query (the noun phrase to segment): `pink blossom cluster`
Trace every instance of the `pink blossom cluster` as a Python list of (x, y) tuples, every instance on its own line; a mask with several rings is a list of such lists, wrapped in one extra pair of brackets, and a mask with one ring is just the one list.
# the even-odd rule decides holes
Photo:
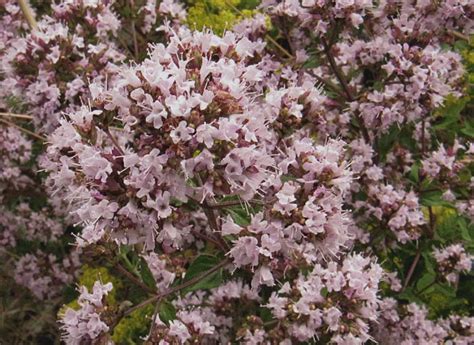
[[(44, 164), (51, 174), (51, 181), (56, 189), (66, 188), (74, 196), (77, 215), (85, 225), (82, 237), (86, 243), (97, 242), (106, 234), (124, 243), (144, 243), (152, 249), (156, 239), (175, 249), (181, 247), (190, 233), (190, 220), (174, 216), (179, 209), (172, 204), (173, 200), (186, 203), (189, 199), (201, 201), (230, 193), (249, 201), (258, 192), (261, 185), (272, 172), (267, 169), (274, 161), (264, 149), (257, 150), (258, 137), (271, 139), (271, 135), (263, 124), (263, 119), (250, 116), (254, 110), (249, 88), (260, 78), (256, 67), (247, 69), (244, 63), (262, 45), (252, 43), (246, 39), (238, 39), (231, 33), (221, 38), (208, 33), (192, 33), (183, 29), (178, 35), (173, 37), (167, 47), (158, 44), (150, 52), (150, 56), (140, 65), (125, 68), (117, 77), (116, 87), (110, 89), (105, 85), (91, 84), (94, 109), (85, 108), (69, 115), (69, 121), (62, 120), (61, 125), (51, 136), (51, 144), (48, 148), (49, 163)], [(107, 123), (107, 114), (111, 114), (124, 125), (124, 130), (112, 134)], [(187, 63), (189, 58), (199, 56), (195, 63)], [(223, 56), (218, 62), (211, 60), (212, 56)], [(120, 135), (124, 143), (115, 140), (115, 135)], [(127, 232), (117, 230), (127, 224)], [(138, 137), (133, 134), (137, 131), (142, 131)], [(191, 184), (191, 179), (195, 179), (196, 187)], [(64, 157), (61, 152), (69, 152)]]
[[(167, 325), (157, 317), (155, 322), (156, 332), (152, 333), (148, 340), (167, 343), (192, 341), (205, 342), (214, 341), (225, 343), (237, 338), (243, 342), (251, 343), (255, 334), (262, 334), (262, 330), (258, 330), (258, 325), (262, 326), (262, 321), (252, 313), (252, 309), (259, 305), (260, 298), (256, 292), (240, 280), (231, 280), (207, 293), (203, 292), (190, 293), (183, 297), (178, 299), (173, 303), (177, 311), (178, 318)], [(238, 316), (234, 314), (235, 308), (239, 308), (243, 316), (242, 320), (254, 322), (255, 329), (251, 331), (245, 329), (243, 324), (236, 323)]]
[[(146, 0), (145, 3), (138, 11), (139, 16), (138, 21), (138, 25), (140, 25), (144, 33), (148, 33), (154, 29), (157, 29), (156, 25), (162, 23), (163, 19), (171, 22), (172, 26), (178, 26), (186, 19), (186, 12), (182, 4), (173, 0), (165, 0), (161, 1), (153, 0)], [(161, 25), (157, 28), (162, 29)]]
[[(84, 1), (64, 1), (51, 5), (52, 14), (43, 16), (37, 21), (38, 28), (29, 32), (25, 35), (7, 35), (0, 48), (2, 78), (0, 96), (21, 100), (31, 114), (37, 127), (48, 132), (57, 127), (57, 123), (63, 111), (70, 112), (76, 110), (87, 98), (88, 84), (95, 81), (111, 81), (118, 67), (127, 57), (120, 47), (120, 30), (126, 25), (125, 20), (117, 15), (115, 0), (100, 1)], [(149, 10), (157, 5), (155, 0), (138, 10), (144, 18), (145, 31), (166, 19), (178, 22), (184, 19), (185, 13), (181, 6), (171, 0), (160, 3), (158, 11)], [(8, 15), (2, 18), (6, 30), (19, 30), (23, 24), (18, 19), (19, 7), (8, 1), (7, 11)], [(156, 18), (157, 13), (161, 15), (161, 21)]]
[(39, 251), (37, 253), (24, 255), (16, 262), (16, 266), (14, 270), (14, 276), (16, 283), (29, 289), (34, 296), (41, 300), (54, 298), (59, 296), (62, 291), (63, 287), (72, 283), (77, 275), (77, 271), (80, 266), (79, 255), (78, 251), (74, 252), (60, 261), (54, 254), (49, 254)]
[(169, 287), (173, 282), (175, 280), (176, 274), (171, 271), (167, 269), (167, 265), (166, 258), (160, 258), (156, 253), (152, 252), (143, 257), (145, 260), (151, 272), (156, 283), (156, 288), (159, 290), (163, 290)]
[(110, 329), (107, 325), (101, 318), (101, 313), (106, 312), (108, 304), (104, 303), (104, 299), (113, 288), (112, 283), (102, 284), (98, 281), (96, 281), (90, 293), (87, 288), (82, 285), (79, 289), (80, 295), (78, 299), (79, 309), (67, 308), (64, 313), (64, 315), (61, 319), (61, 327), (64, 331), (65, 335), (63, 339), (66, 344), (77, 345), (82, 344), (96, 340), (102, 335)]
[(461, 244), (454, 244), (442, 249), (435, 248), (433, 255), (436, 260), (439, 272), (448, 282), (452, 283), (456, 283), (459, 278), (459, 273), (465, 271), (471, 271), (472, 261), (474, 260), (474, 256), (468, 254)]
[[(117, 35), (121, 23), (111, 9), (111, 3), (87, 2), (79, 1), (77, 2), (62, 2), (52, 6), (52, 16), (43, 16), (38, 22), (38, 28), (29, 32), (24, 36), (14, 36), (7, 40), (0, 52), (2, 59), (1, 69), (4, 76), (0, 83), (3, 96), (14, 97), (22, 101), (33, 116), (36, 125), (49, 132), (55, 127), (62, 111), (71, 110), (84, 100), (83, 95), (89, 80), (103, 79), (114, 71), (114, 64), (123, 60), (125, 56), (117, 50), (116, 44), (108, 37)], [(18, 13), (18, 7), (12, 6), (8, 10)]]
[[(385, 1), (377, 4), (372, 1), (336, 1), (334, 5), (326, 1), (289, 1), (277, 2), (271, 0), (262, 2), (262, 6), (276, 23), (288, 23), (285, 30), (290, 48), (300, 62), (304, 62), (311, 54), (311, 44), (319, 44), (321, 51), (332, 54), (330, 66), (318, 66), (314, 73), (334, 79), (328, 68), (338, 67), (340, 80), (342, 74), (347, 74), (352, 70), (360, 71), (355, 77), (344, 82), (343, 96), (348, 98), (349, 112), (344, 111), (336, 116), (348, 117), (355, 116), (375, 135), (386, 130), (393, 124), (402, 124), (425, 118), (434, 109), (442, 104), (443, 98), (449, 94), (459, 95), (459, 88), (462, 78), (463, 70), (459, 55), (450, 51), (443, 51), (439, 44), (440, 33), (437, 37), (436, 32), (441, 27), (433, 28), (433, 23), (442, 19), (443, 30), (449, 31), (450, 28), (467, 28), (471, 25), (470, 16), (473, 10), (464, 1), (444, 2), (432, 9), (429, 2), (420, 2), (416, 1), (400, 2)], [(331, 43), (328, 32), (337, 20), (342, 39)], [(354, 28), (359, 28), (363, 25), (367, 30), (367, 35), (359, 38), (353, 33)], [(319, 38), (315, 43), (310, 37)]]
[(397, 241), (404, 243), (411, 240), (415, 240), (419, 238), (423, 229), (422, 227), (426, 222), (416, 195), (413, 191), (406, 192), (402, 189), (397, 191), (392, 185), (375, 184), (368, 187), (368, 200), (364, 202), (358, 200), (355, 204), (355, 207), (368, 208), (364, 213), (364, 217), (374, 217), (379, 223), (385, 223), (395, 236)]
[(280, 321), (281, 333), (285, 335), (284, 344), (291, 344), (293, 339), (304, 342), (330, 334), (329, 342), (337, 344), (362, 344), (371, 339), (369, 322), (377, 320), (378, 315), (377, 308), (380, 301), (378, 296), (379, 284), (383, 274), (383, 269), (369, 258), (357, 254), (347, 256), (340, 265), (333, 261), (323, 267), (319, 264), (314, 266), (313, 270), (306, 276), (301, 274), (292, 282), (283, 284), (277, 292), (273, 292), (266, 307), (270, 309), (275, 317)]
[[(43, 176), (38, 170), (38, 162), (44, 158), (38, 155), (33, 143), (37, 137), (28, 137), (30, 132), (22, 132), (21, 126), (34, 127), (37, 132), (49, 132), (57, 127), (62, 112), (79, 109), (88, 98), (88, 84), (96, 80), (111, 82), (118, 65), (126, 59), (126, 54), (120, 48), (120, 29), (126, 20), (117, 14), (115, 1), (70, 1), (52, 2), (46, 14), (36, 15), (36, 27), (31, 29), (17, 1), (1, 1), (0, 26), (0, 89), (0, 154), (2, 158), (0, 165), (0, 200), (1, 204), (0, 231), (1, 255), (10, 255), (8, 251), (14, 251), (17, 244), (26, 242), (34, 248), (38, 246), (49, 246), (47, 250), (38, 254), (34, 251), (27, 253), (21, 252), (16, 258), (16, 268), (11, 272), (17, 283), (30, 289), (35, 296), (41, 299), (58, 296), (65, 286), (73, 282), (75, 271), (79, 268), (78, 253), (69, 249), (71, 225), (77, 221), (74, 215), (64, 211), (64, 194), (52, 192), (45, 202), (47, 186), (43, 184)], [(155, 28), (167, 15), (182, 21), (184, 15), (181, 6), (171, 1), (164, 1), (158, 11), (163, 16), (154, 20)], [(13, 115), (19, 112), (25, 112), (18, 123)], [(67, 262), (74, 254), (74, 265)], [(58, 253), (55, 249), (66, 246)]]
[[(156, 304), (144, 342), (152, 344), (222, 343), (265, 344), (321, 343), (360, 344), (375, 342), (393, 344), (468, 344), (474, 341), (474, 322), (460, 305), (469, 304), (457, 287), (470, 282), (472, 258), (471, 232), (474, 209), (473, 146), (470, 120), (460, 111), (449, 111), (449, 102), (466, 94), (463, 61), (457, 50), (447, 48), (472, 30), (473, 7), (465, 0), (422, 1), (320, 0), (264, 0), (256, 13), (220, 36), (207, 29), (195, 32), (183, 24), (186, 13), (185, 3), (150, 0), (127, 4), (128, 17), (118, 1), (63, 1), (52, 3), (48, 14), (37, 15), (37, 28), (28, 27), (17, 4), (7, 1), (0, 18), (0, 112), (6, 119), (0, 127), (0, 203), (0, 257), (18, 249), (13, 278), (40, 300), (60, 297), (63, 287), (73, 283), (81, 264), (79, 253), (127, 279), (127, 293), (141, 291), (129, 301), (105, 301), (113, 286), (96, 281), (91, 292), (81, 285), (76, 309), (70, 307), (59, 317), (65, 344), (109, 343), (115, 326), (145, 305)], [(436, 300), (447, 291), (456, 299), (456, 314)], [(16, 244), (26, 241), (39, 250), (21, 251)], [(26, 138), (36, 129), (45, 140), (40, 143)], [(71, 232), (79, 249), (71, 250), (63, 244), (71, 241)], [(453, 134), (448, 130), (460, 124), (465, 127)], [(60, 247), (56, 254), (48, 245)]]
[(22, 172), (22, 166), (25, 166), (29, 162), (32, 157), (32, 143), (17, 129), (9, 127), (2, 127), (0, 130), (0, 154), (2, 158), (0, 162), (0, 202), (2, 199), (3, 194), (15, 189), (21, 189), (30, 183), (31, 179)]
[(395, 344), (411, 345), (412, 344), (433, 344), (444, 343), (464, 345), (471, 344), (474, 340), (474, 318), (458, 316), (453, 315), (447, 318), (434, 321), (430, 320), (426, 308), (420, 306), (414, 303), (409, 304), (405, 306), (399, 306), (394, 298), (386, 298), (380, 302), (380, 315), (376, 329), (375, 339), (390, 345)]

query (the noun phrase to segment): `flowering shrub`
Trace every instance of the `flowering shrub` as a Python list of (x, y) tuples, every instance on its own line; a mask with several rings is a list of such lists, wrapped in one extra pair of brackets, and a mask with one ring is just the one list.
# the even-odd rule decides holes
[[(9, 281), (2, 293), (7, 317), (0, 331), (9, 342), (85, 344), (186, 344), (191, 343), (296, 344), (300, 343), (343, 344), (468, 344), (474, 342), (473, 302), (472, 298), (474, 238), (473, 119), (469, 116), (472, 106), (472, 37), (473, 9), (467, 1), (261, 1), (195, 1), (188, 4), (172, 1), (64, 1), (39, 4), (6, 0), (0, 12), (0, 90), (0, 205), (1, 278)], [(21, 332), (33, 317), (37, 319), (34, 331)], [(29, 314), (15, 311), (16, 303), (29, 307)]]

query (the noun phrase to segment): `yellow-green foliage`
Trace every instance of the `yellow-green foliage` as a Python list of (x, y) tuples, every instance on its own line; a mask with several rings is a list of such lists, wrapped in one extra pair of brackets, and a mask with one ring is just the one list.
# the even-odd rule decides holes
[(201, 30), (204, 28), (210, 28), (217, 34), (222, 34), (227, 29), (231, 29), (234, 24), (246, 17), (250, 17), (254, 12), (245, 7), (252, 6), (248, 4), (243, 0), (193, 0), (188, 11), (187, 22), (190, 27), (194, 29)]
[[(77, 284), (80, 286), (84, 286), (90, 291), (92, 290), (94, 283), (98, 280), (102, 282), (103, 284), (107, 283), (112, 282), (113, 288), (111, 292), (106, 296), (106, 300), (109, 305), (116, 305), (116, 291), (121, 287), (121, 283), (118, 279), (111, 275), (107, 268), (101, 267), (94, 268), (87, 265), (84, 265), (81, 270), (82, 272), (80, 276)], [(76, 299), (61, 308), (57, 315), (61, 315), (64, 313), (66, 308), (79, 309), (79, 305), (77, 299)]]
[(112, 336), (112, 340), (117, 344), (136, 344), (136, 340), (138, 340), (140, 336), (144, 336), (148, 330), (154, 309), (154, 305), (148, 305), (135, 311), (128, 316), (121, 319), (121, 320), (115, 328)]
[(467, 73), (468, 91), (469, 89), (468, 95), (472, 96), (472, 92), (474, 81), (474, 35), (471, 35), (468, 43), (464, 42), (464, 46), (459, 50), (464, 60), (464, 65), (466, 69)]
[[(446, 207), (440, 206), (433, 206), (432, 208), (432, 212), (435, 217), (436, 217), (436, 222), (441, 223), (445, 221), (449, 218), (454, 216), (458, 214), (456, 212), (454, 209)], [(428, 222), (430, 221), (429, 211), (427, 207), (422, 207), (422, 211), (424, 215), (425, 220)]]
[(110, 273), (108, 269), (104, 267), (91, 267), (85, 264), (82, 268), (82, 273), (77, 284), (87, 287), (88, 290), (91, 291), (95, 282), (96, 281), (100, 281), (104, 284), (111, 282), (113, 284), (113, 288), (111, 292), (107, 295), (106, 300), (109, 305), (116, 305), (116, 292), (121, 286), (121, 281), (112, 275)]
[(474, 65), (474, 51), (472, 50), (467, 50), (463, 55), (468, 65)]

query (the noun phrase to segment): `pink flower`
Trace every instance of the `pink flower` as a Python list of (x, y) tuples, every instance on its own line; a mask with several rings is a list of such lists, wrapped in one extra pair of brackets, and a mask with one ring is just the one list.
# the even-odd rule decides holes
[(254, 266), (258, 266), (259, 256), (259, 251), (258, 242), (256, 238), (247, 236), (244, 236), (233, 242), (234, 243), (233, 247), (228, 254), (233, 258), (234, 263), (236, 267), (240, 267), (248, 265)]
[(175, 129), (171, 131), (170, 135), (172, 139), (175, 144), (179, 142), (185, 142), (191, 139), (191, 134), (193, 134), (195, 129), (188, 127), (186, 121), (181, 121), (179, 124)]

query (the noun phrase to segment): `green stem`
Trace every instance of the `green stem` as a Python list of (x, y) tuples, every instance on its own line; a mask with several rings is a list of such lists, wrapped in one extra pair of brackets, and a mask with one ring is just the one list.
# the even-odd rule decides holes
[(193, 278), (177, 286), (169, 288), (162, 293), (151, 297), (135, 306), (131, 308), (124, 312), (123, 316), (127, 316), (139, 309), (149, 304), (159, 300), (167, 296), (175, 293), (185, 288), (193, 285), (212, 274), (228, 264), (229, 264), (229, 260), (225, 259), (216, 266)]
[(23, 14), (31, 30), (37, 30), (38, 28), (37, 23), (35, 19), (34, 13), (29, 4), (27, 0), (18, 0), (18, 3)]

